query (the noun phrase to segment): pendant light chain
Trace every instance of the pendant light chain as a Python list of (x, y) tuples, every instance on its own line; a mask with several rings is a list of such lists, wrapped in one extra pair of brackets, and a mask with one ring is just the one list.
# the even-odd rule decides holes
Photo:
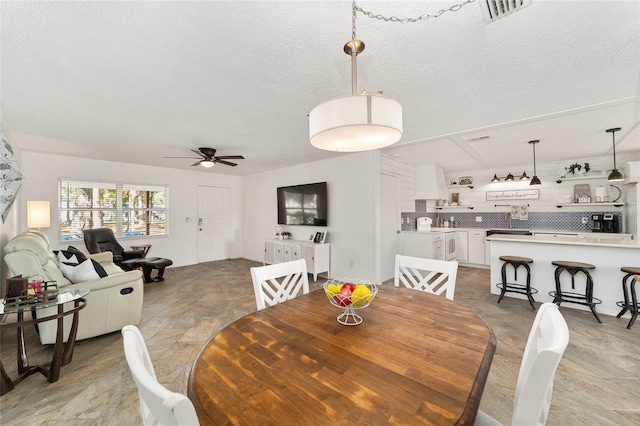
[(355, 40), (355, 14), (356, 10), (362, 13), (370, 18), (388, 22), (413, 23), (431, 18), (437, 18), (447, 12), (455, 12), (459, 10), (464, 6), (475, 1), (476, 0), (467, 0), (461, 3), (456, 4), (446, 9), (442, 9), (434, 14), (425, 14), (421, 15), (416, 18), (400, 18), (393, 16), (388, 17), (380, 14), (376, 14), (370, 11), (366, 11), (360, 7), (355, 5), (355, 1), (353, 1), (353, 36)]
[(355, 0), (353, 0), (352, 3), (352, 41), (356, 41), (356, 19), (357, 9), (356, 5)]

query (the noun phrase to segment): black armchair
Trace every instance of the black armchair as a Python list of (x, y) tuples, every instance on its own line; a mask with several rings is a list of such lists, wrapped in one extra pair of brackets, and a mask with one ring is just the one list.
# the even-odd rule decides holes
[(113, 262), (119, 266), (123, 266), (121, 262), (128, 260), (142, 258), (144, 257), (144, 250), (126, 250), (116, 241), (113, 231), (109, 228), (97, 228), (93, 229), (87, 229), (83, 231), (85, 245), (87, 249), (91, 254), (109, 251), (113, 253)]

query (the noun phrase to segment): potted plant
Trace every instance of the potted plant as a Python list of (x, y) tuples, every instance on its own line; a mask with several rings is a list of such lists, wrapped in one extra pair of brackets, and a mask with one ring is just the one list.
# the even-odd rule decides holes
[(291, 237), (291, 233), (287, 231), (283, 231), (281, 234), (283, 239), (290, 239)]

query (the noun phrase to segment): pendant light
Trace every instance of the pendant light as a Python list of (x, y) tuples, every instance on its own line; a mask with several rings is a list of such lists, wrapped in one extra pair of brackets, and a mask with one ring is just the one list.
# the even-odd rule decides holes
[(359, 95), (357, 88), (357, 57), (365, 48), (364, 42), (356, 39), (356, 30), (355, 26), (356, 8), (355, 1), (352, 1), (352, 40), (346, 43), (343, 49), (345, 53), (351, 56), (352, 80), (352, 95), (343, 97), (324, 102), (314, 108), (309, 115), (309, 131), (310, 143), (317, 148), (331, 151), (350, 152), (371, 150), (386, 147), (399, 141), (403, 133), (402, 106), (397, 101), (386, 98), (379, 91), (375, 96), (364, 91)]
[(528, 143), (533, 145), (533, 153), (534, 169), (534, 173), (530, 183), (531, 186), (536, 185), (541, 185), (541, 182), (537, 175), (536, 168), (536, 158), (535, 153), (536, 151), (534, 146), (540, 142), (539, 140), (533, 140), (528, 142)]
[(514, 180), (514, 176), (509, 172), (510, 173), (506, 176), (505, 181), (506, 182), (513, 182)]
[(616, 148), (615, 139), (615, 132), (620, 131), (622, 128), (613, 128), (605, 130), (608, 133), (612, 133), (613, 141), (613, 155), (614, 165), (613, 169), (609, 175), (607, 181), (621, 181), (625, 179), (621, 172), (617, 170), (616, 163), (616, 159), (615, 146)]
[(526, 171), (523, 171), (523, 173), (521, 177), (518, 179), (521, 181), (527, 180), (531, 179), (527, 176)]
[(494, 174), (494, 176), (491, 180), (492, 183), (496, 183), (501, 181), (500, 180), (497, 176), (497, 174)]

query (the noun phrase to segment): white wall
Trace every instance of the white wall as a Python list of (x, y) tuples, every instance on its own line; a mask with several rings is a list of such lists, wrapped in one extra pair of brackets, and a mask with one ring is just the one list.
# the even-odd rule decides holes
[[(198, 230), (197, 225), (198, 203), (198, 186), (227, 187), (231, 189), (231, 257), (241, 257), (243, 253), (242, 244), (241, 207), (242, 177), (225, 175), (208, 172), (191, 171), (85, 159), (23, 151), (21, 157), (21, 167), (26, 180), (19, 194), (20, 198), (13, 207), (17, 211), (19, 223), (17, 230), (12, 230), (10, 237), (27, 229), (26, 218), (26, 200), (49, 200), (51, 204), (51, 227), (42, 230), (49, 238), (54, 248), (66, 247), (69, 243), (58, 241), (58, 178), (131, 183), (138, 184), (169, 185), (168, 237), (159, 237), (134, 238), (119, 241), (126, 249), (129, 244), (151, 243), (152, 247), (149, 256), (164, 257), (173, 260), (174, 267), (198, 263)], [(86, 251), (83, 243), (75, 244), (79, 249)], [(188, 216), (195, 219), (189, 223), (185, 221)]]
[(287, 226), (286, 229), (292, 233), (294, 239), (308, 240), (310, 234), (325, 229), (329, 232), (329, 241), (331, 245), (331, 276), (357, 278), (373, 281), (375, 272), (375, 238), (377, 234), (376, 221), (377, 214), (376, 203), (377, 192), (375, 183), (379, 172), (379, 153), (375, 151), (350, 154), (331, 159), (289, 167), (269, 172), (245, 176), (243, 184), (243, 237), (244, 257), (262, 262), (264, 254), (264, 240), (274, 236), (274, 227), (277, 223), (277, 210), (276, 187), (326, 181), (328, 186), (329, 210), (328, 227), (324, 228), (305, 226)]

